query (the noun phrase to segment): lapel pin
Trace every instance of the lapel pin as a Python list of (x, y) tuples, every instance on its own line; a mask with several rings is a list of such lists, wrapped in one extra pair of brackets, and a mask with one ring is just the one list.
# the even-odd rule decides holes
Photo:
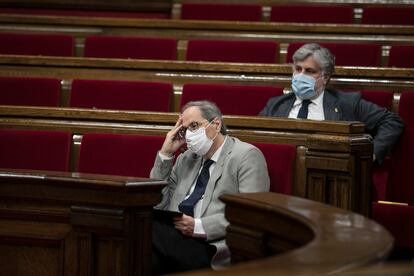
[(337, 114), (339, 111), (337, 107), (335, 107), (334, 110)]

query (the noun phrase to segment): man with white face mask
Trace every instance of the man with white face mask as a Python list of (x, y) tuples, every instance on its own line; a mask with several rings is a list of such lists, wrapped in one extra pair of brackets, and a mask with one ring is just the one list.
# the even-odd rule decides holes
[[(173, 129), (168, 133), (161, 149), (157, 155), (150, 177), (154, 179), (168, 180), (169, 184), (163, 191), (163, 198), (157, 208), (167, 210), (184, 212), (182, 216), (175, 217), (172, 223), (164, 222), (155, 220), (153, 228), (153, 274), (162, 274), (209, 267), (217, 268), (229, 261), (229, 254), (225, 241), (226, 227), (228, 223), (224, 216), (224, 203), (219, 200), (220, 195), (247, 192), (268, 192), (270, 184), (266, 162), (262, 153), (254, 146), (227, 135), (227, 131), (220, 112), (216, 105), (208, 101), (188, 102), (183, 108), (182, 112)], [(174, 164), (174, 155), (186, 143), (188, 150), (180, 154)]]
[(393, 113), (361, 98), (360, 93), (342, 92), (337, 91), (326, 88), (331, 76), (334, 72), (335, 58), (328, 49), (312, 43), (304, 45), (295, 52), (293, 56), (293, 66), (292, 89), (293, 93), (289, 93), (278, 97), (274, 97), (269, 100), (264, 108), (259, 114), (259, 116), (267, 116), (322, 120), (351, 121), (360, 121), (364, 123), (366, 131), (374, 138), (374, 154), (373, 158), (380, 163), (391, 151), (393, 146), (398, 139), (404, 127), (403, 123), (399, 117)]

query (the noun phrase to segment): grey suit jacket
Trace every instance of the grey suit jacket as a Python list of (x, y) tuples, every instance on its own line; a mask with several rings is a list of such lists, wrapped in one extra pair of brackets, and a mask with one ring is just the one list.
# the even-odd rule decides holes
[[(375, 104), (362, 99), (360, 93), (340, 92), (332, 90), (326, 90), (324, 94), (323, 105), (325, 120), (348, 121), (360, 121), (364, 123), (366, 131), (374, 138), (374, 153), (379, 163), (382, 161), (388, 153), (389, 154), (404, 128), (404, 124), (398, 116), (384, 108), (379, 107)], [(278, 97), (274, 97), (269, 100), (264, 108), (259, 114), (259, 116), (288, 117), (296, 98), (294, 93), (290, 93)]]
[[(219, 196), (226, 194), (230, 194), (252, 192), (264, 192), (269, 191), (270, 183), (265, 159), (261, 151), (252, 145), (241, 141), (236, 138), (228, 137), (226, 141), (207, 185), (205, 192), (201, 209), (201, 220), (207, 236), (207, 241), (212, 242), (224, 239), (228, 222), (224, 216), (224, 212), (225, 204), (219, 200)], [(157, 208), (172, 210), (178, 210), (178, 206), (188, 193), (193, 183), (198, 176), (199, 170), (202, 164), (202, 158), (188, 150), (178, 156), (174, 166), (172, 160), (168, 160), (162, 161), (157, 154), (154, 166), (151, 171), (150, 177), (154, 179), (168, 180), (169, 184), (163, 189), (163, 199)]]

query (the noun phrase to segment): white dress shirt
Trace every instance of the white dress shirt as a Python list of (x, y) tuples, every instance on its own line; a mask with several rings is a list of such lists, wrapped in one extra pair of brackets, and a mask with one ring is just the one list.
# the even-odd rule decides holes
[[(311, 100), (311, 102), (308, 107), (308, 115), (307, 119), (318, 120), (325, 120), (323, 105), (323, 101), (324, 91), (316, 98)], [(302, 105), (302, 100), (296, 97), (296, 99), (291, 109), (288, 117), (291, 118), (297, 118), (297, 116)]]

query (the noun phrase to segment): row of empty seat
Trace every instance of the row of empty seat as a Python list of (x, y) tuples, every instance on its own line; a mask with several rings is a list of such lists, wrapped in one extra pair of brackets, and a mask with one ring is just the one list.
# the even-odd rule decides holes
[[(320, 23), (351, 24), (355, 22), (354, 17), (354, 6), (345, 4), (320, 4), (299, 3), (287, 4), (270, 5), (270, 16), (269, 21), (274, 22)], [(231, 4), (201, 3), (188, 3), (186, 2), (181, 4), (181, 19), (204, 20), (220, 20), (243, 21), (262, 21), (263, 15), (263, 6), (259, 4)], [(411, 16), (414, 12), (414, 6), (390, 5), (373, 5), (373, 6), (364, 6), (361, 21), (362, 24), (401, 24), (414, 25), (414, 21)]]
[[(173, 98), (173, 84), (165, 82), (107, 80), (73, 79), (71, 87), (69, 106), (79, 108), (109, 109), (143, 111), (166, 112), (172, 111), (171, 109)], [(258, 114), (271, 97), (283, 95), (283, 87), (258, 85), (245, 85), (202, 83), (183, 84), (180, 107), (190, 101), (199, 100), (209, 100), (215, 102), (220, 108), (224, 114), (254, 116)], [(0, 77), (0, 105), (13, 105), (59, 107), (61, 95), (61, 80), (53, 78), (13, 77)], [(393, 102), (393, 92), (377, 90), (361, 90), (363, 98), (391, 110)], [(233, 103), (237, 100), (237, 106)]]
[(47, 15), (60, 16), (114, 17), (133, 18), (148, 18), (167, 19), (171, 17), (187, 20), (211, 20), (242, 21), (259, 22), (264, 20), (264, 9), (270, 9), (270, 13), (268, 21), (273, 22), (323, 23), (351, 24), (356, 22), (355, 17), (362, 17), (359, 21), (363, 24), (381, 24), (414, 25), (414, 21), (410, 15), (414, 13), (414, 7), (411, 5), (368, 5), (362, 8), (362, 14), (355, 15), (354, 8), (351, 4), (308, 4), (310, 3), (279, 4), (271, 5), (265, 8), (263, 5), (254, 3), (246, 4), (224, 3), (209, 3), (192, 3), (186, 2), (179, 5), (178, 9), (177, 16), (164, 13), (146, 12), (82, 10), (34, 8), (0, 8), (0, 13)]
[[(215, 39), (201, 40), (196, 39), (188, 41), (185, 54), (185, 60), (192, 61), (257, 63), (279, 63), (279, 43), (271, 40), (219, 40)], [(120, 58), (166, 60), (177, 60), (177, 40), (173, 38), (163, 38), (132, 36), (90, 36), (86, 37), (84, 44), (84, 56), (98, 58)], [(0, 33), (0, 54), (60, 56), (73, 56), (75, 39), (69, 35), (47, 34)], [(380, 44), (372, 43), (350, 43), (324, 42), (320, 44), (330, 49), (336, 57), (336, 66), (366, 66), (381, 67), (382, 48)], [(392, 46), (389, 52), (387, 67), (403, 67), (414, 68), (414, 44), (397, 44)], [(285, 63), (291, 63), (293, 53), (306, 42), (293, 42), (288, 45)]]
[[(103, 133), (87, 133), (82, 136), (77, 171), (83, 173), (91, 173), (140, 177), (148, 177), (157, 152), (161, 147), (164, 140), (163, 136), (153, 136)], [(0, 168), (48, 170), (57, 171), (69, 171), (69, 165), (71, 154), (72, 134), (67, 132), (52, 131), (0, 129)], [(296, 149), (294, 145), (286, 145), (263, 143), (254, 143), (262, 151), (266, 159), (271, 180), (271, 190), (278, 193), (291, 194), (292, 188), (293, 170), (296, 154)]]

